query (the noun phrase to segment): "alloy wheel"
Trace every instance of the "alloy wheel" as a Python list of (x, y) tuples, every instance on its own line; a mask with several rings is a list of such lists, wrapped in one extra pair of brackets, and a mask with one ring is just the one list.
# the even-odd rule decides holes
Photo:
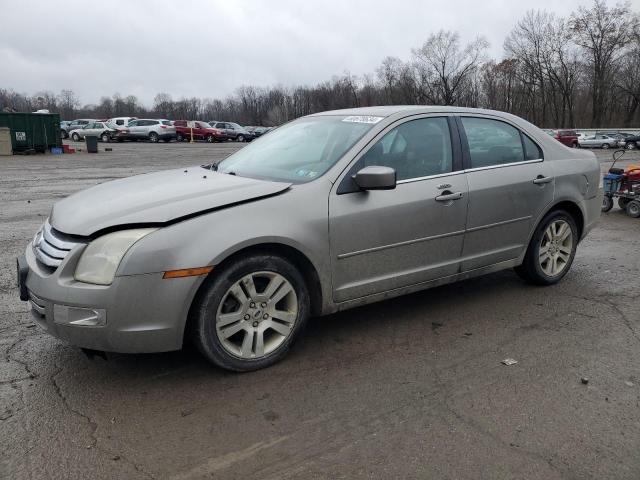
[(223, 296), (216, 314), (216, 334), (222, 346), (228, 353), (243, 359), (259, 359), (267, 356), (276, 350), (291, 334), (298, 315), (298, 299), (294, 288), (285, 277), (275, 272), (260, 271), (245, 276), (231, 286)]
[(548, 277), (554, 277), (562, 273), (570, 262), (573, 249), (573, 234), (570, 226), (565, 220), (559, 219), (549, 224), (542, 237), (539, 249), (539, 263), (542, 270)]

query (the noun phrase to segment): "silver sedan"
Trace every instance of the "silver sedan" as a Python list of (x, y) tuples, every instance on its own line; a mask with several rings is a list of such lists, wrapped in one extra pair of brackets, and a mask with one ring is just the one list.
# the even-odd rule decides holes
[(600, 148), (604, 149), (615, 148), (619, 147), (620, 143), (621, 143), (619, 139), (608, 135), (597, 134), (597, 135), (586, 136), (578, 139), (579, 145), (582, 148)]
[(568, 274), (579, 242), (591, 229), (601, 213), (600, 167), (593, 153), (567, 148), (528, 122), (502, 112), (448, 107), (403, 107), (389, 106), (327, 112), (304, 117), (278, 128), (218, 164), (141, 175), (98, 185), (59, 201), (18, 262), (21, 298), (29, 302), (37, 323), (50, 334), (84, 348), (122, 352), (156, 352), (180, 349), (189, 337), (213, 363), (230, 370), (245, 371), (266, 367), (283, 358), (310, 318), (511, 267), (531, 284), (552, 285)]

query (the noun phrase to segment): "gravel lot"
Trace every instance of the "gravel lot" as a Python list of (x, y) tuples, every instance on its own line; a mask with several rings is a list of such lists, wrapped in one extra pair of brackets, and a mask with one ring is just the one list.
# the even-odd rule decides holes
[[(0, 350), (0, 478), (128, 478), (443, 478), (640, 479), (640, 256), (640, 220), (628, 218), (616, 206), (580, 246), (572, 271), (560, 285), (546, 288), (529, 287), (508, 271), (313, 320), (305, 336), (281, 364), (263, 371), (239, 375), (215, 369), (193, 351), (151, 355), (118, 355), (89, 359), (81, 351), (39, 332), (15, 287), (15, 260), (57, 200), (87, 186), (138, 173), (217, 161), (241, 147), (237, 144), (110, 144), (114, 151), (89, 154), (0, 158)], [(507, 367), (499, 362), (510, 356), (519, 362)], [(610, 153), (598, 152), (604, 167)], [(640, 161), (636, 153), (625, 162)]]

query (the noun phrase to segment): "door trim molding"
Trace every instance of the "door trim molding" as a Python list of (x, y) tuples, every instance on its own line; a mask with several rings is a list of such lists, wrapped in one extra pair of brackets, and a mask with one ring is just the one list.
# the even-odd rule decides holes
[(509, 224), (528, 220), (532, 218), (532, 215), (528, 215), (530, 216), (521, 217), (498, 222), (479, 226), (466, 229), (465, 232), (468, 233), (491, 228), (495, 227)]
[(437, 235), (409, 240), (392, 244), (384, 245), (356, 251), (344, 253), (337, 256), (338, 259), (343, 259), (355, 256), (403, 246), (449, 237), (465, 234), (465, 230), (458, 230), (460, 231), (449, 232)]

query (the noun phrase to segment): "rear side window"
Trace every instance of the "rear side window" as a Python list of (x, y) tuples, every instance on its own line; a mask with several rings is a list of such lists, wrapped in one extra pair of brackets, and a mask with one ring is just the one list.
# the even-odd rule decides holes
[(504, 122), (492, 119), (469, 117), (462, 117), (461, 119), (467, 138), (469, 148), (471, 168), (476, 168), (524, 161), (525, 156), (519, 130)]
[(526, 160), (536, 160), (544, 158), (543, 153), (540, 147), (532, 140), (526, 135), (522, 133), (522, 138), (525, 150), (525, 156)]
[(116, 120), (116, 125), (124, 125), (124, 121), (123, 119), (120, 119)]
[(398, 181), (452, 172), (452, 154), (451, 139), (447, 119), (443, 117), (437, 118), (426, 118), (409, 121), (400, 125), (389, 132), (366, 152), (361, 159), (363, 166), (387, 166), (395, 169)]
[(172, 121), (166, 120), (161, 122), (163, 125), (170, 126), (172, 125), (171, 122)]

